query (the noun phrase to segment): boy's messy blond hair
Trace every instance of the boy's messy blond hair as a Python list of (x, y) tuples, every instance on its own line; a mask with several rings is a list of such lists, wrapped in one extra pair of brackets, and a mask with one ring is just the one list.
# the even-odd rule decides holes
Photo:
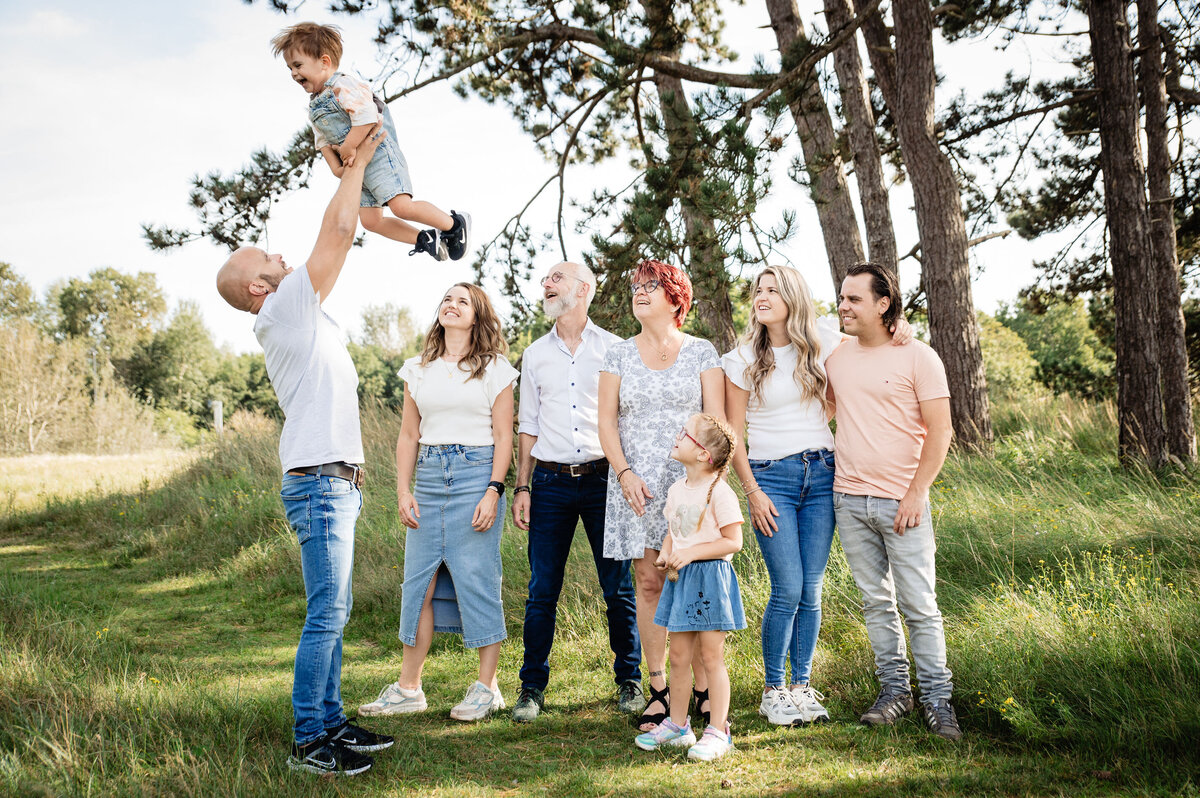
[(343, 50), (339, 27), (331, 25), (323, 25), (312, 22), (303, 22), (285, 28), (271, 40), (273, 56), (286, 55), (290, 52), (298, 51), (313, 58), (319, 59), (323, 55), (328, 55), (334, 67), (338, 67)]

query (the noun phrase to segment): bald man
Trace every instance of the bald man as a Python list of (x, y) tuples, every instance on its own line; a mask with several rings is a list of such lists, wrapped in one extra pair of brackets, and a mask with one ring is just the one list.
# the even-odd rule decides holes
[(267, 372), (285, 417), (279, 448), (283, 476), (281, 494), (288, 521), (298, 537), (307, 603), (306, 617), (295, 658), (293, 691), (294, 739), (287, 765), (293, 770), (336, 775), (355, 775), (369, 769), (374, 761), (365, 753), (389, 748), (395, 740), (350, 724), (343, 711), (340, 684), (343, 630), (352, 606), (351, 582), (355, 525), (361, 507), (362, 447), (359, 423), (356, 373), (339, 326), (320, 308), (337, 281), (356, 232), (363, 172), (384, 134), (373, 130), (357, 151), (325, 213), (315, 245), (306, 263), (297, 269), (288, 267), (282, 256), (251, 247), (238, 248), (217, 274), (217, 290), (231, 306), (256, 315), (254, 330), (265, 354)]

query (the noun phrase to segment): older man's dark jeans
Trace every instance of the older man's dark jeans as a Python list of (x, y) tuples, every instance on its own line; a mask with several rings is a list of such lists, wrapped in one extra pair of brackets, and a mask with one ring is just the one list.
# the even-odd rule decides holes
[(629, 680), (640, 681), (641, 648), (636, 625), (634, 589), (630, 561), (603, 558), (603, 533), (607, 487), (607, 470), (575, 477), (536, 466), (533, 472), (528, 554), (531, 572), (524, 622), (524, 662), (520, 674), (521, 687), (545, 691), (549, 678), (549, 657), (553, 641), (557, 605), (563, 582), (565, 567), (578, 521), (582, 519), (592, 553), (605, 602), (611, 648), (613, 652), (615, 681), (618, 685)]

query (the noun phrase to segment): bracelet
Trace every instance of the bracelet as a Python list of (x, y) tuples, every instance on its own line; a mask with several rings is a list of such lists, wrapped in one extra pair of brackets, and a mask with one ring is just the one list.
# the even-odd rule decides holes
[(504, 483), (497, 481), (490, 481), (487, 486), (488, 489), (493, 490), (498, 494), (504, 494)]
[(616, 478), (619, 484), (623, 474), (632, 470), (632, 467), (627, 466), (626, 468), (621, 471), (617, 474)]
[(521, 493), (531, 493), (531, 487), (528, 485), (515, 486), (513, 493), (515, 495)]
[(763, 490), (760, 486), (756, 486), (750, 490), (745, 492), (744, 495), (747, 498), (754, 493)]

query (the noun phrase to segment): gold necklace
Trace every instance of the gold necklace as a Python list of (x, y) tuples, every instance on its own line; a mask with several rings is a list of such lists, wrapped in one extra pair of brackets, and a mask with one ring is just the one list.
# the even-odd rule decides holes
[(655, 350), (659, 351), (659, 360), (665, 362), (667, 359), (667, 354), (670, 349), (670, 339), (667, 345), (663, 350), (659, 350), (647, 336), (646, 340)]

